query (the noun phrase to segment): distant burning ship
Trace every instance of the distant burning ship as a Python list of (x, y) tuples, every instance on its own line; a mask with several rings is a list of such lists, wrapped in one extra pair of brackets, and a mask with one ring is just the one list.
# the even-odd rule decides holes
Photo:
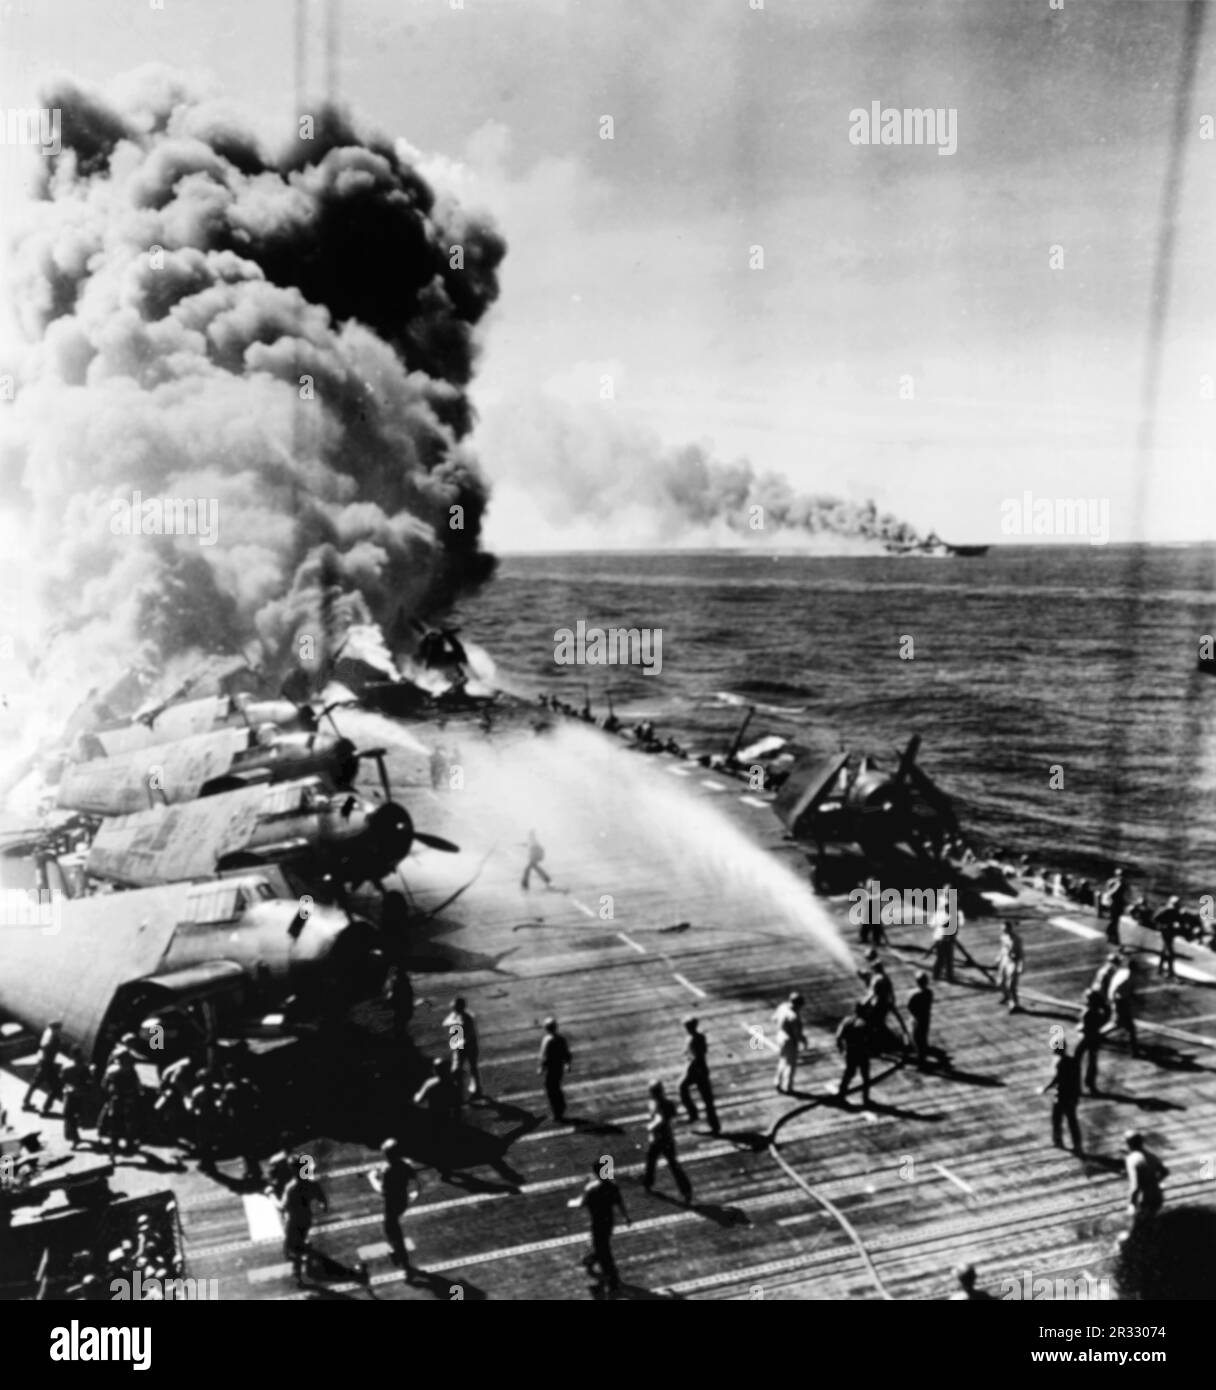
[(945, 542), (938, 537), (935, 532), (931, 532), (924, 539), (910, 542), (891, 542), (884, 545), (887, 553), (901, 555), (913, 555), (937, 558), (946, 557), (972, 557), (985, 555), (989, 549), (989, 545), (953, 545)]

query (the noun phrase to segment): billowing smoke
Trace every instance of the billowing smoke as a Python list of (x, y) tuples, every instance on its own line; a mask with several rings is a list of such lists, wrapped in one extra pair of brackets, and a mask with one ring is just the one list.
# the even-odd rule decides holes
[[(5, 503), (20, 509), (28, 573), (35, 577), (43, 681), (93, 683), (139, 658), (165, 670), (195, 651), (244, 651), (281, 670), (303, 621), (315, 620), (322, 583), (339, 618), (378, 621), (392, 642), (409, 618), (438, 612), (488, 578), (494, 561), (478, 545), (488, 492), (467, 439), (474, 422), (467, 391), (475, 361), (475, 327), (496, 296), (504, 243), (493, 228), (444, 202), (390, 144), (329, 108), (283, 150), (269, 150), (225, 107), (200, 99), (178, 75), (148, 69), (126, 82), (121, 98), (62, 84), (41, 98), (62, 113), (62, 151), (45, 157), (39, 188), (14, 249), (14, 303), (24, 336), (15, 401), (4, 412), (0, 467)], [(184, 534), (158, 534), (164, 499)]]
[(502, 544), (515, 537), (571, 548), (773, 545), (828, 552), (878, 548), (881, 541), (915, 541), (915, 529), (893, 515), (880, 513), (874, 502), (847, 501), (827, 493), (799, 493), (778, 471), (757, 472), (748, 460), (723, 461), (701, 442), (671, 448), (614, 407), (577, 405), (548, 396), (529, 404), (516, 401), (487, 410), (478, 438), (495, 460), (494, 536)]

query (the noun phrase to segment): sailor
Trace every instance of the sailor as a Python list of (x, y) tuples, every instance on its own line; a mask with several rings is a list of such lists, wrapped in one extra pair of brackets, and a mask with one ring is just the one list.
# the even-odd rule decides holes
[(565, 1118), (566, 1102), (562, 1087), (563, 1074), (572, 1064), (572, 1057), (566, 1038), (558, 1032), (557, 1019), (550, 1017), (544, 1021), (544, 1032), (539, 1053), (538, 1072), (544, 1079), (544, 1087), (554, 1120), (560, 1122)]
[(687, 1207), (692, 1205), (692, 1187), (677, 1159), (674, 1135), (671, 1122), (675, 1114), (675, 1107), (665, 1094), (662, 1081), (652, 1080), (649, 1087), (648, 1119), (647, 1124), (648, 1142), (643, 1185), (648, 1192), (652, 1191), (658, 1159), (664, 1157)]
[(922, 970), (916, 977), (916, 989), (908, 996), (907, 1005), (908, 1012), (912, 1020), (912, 1045), (915, 1050), (918, 1068), (924, 1069), (929, 1049), (929, 1036), (933, 996), (928, 974)]
[(589, 1215), (592, 1250), (581, 1262), (589, 1271), (598, 1267), (600, 1279), (609, 1292), (615, 1292), (621, 1284), (611, 1246), (616, 1210), (620, 1211), (627, 1225), (632, 1224), (619, 1188), (613, 1180), (602, 1175), (602, 1160), (595, 1160), (591, 1166), (592, 1176), (579, 1196), (569, 1200), (567, 1204), (571, 1209), (585, 1208)]
[(133, 1054), (124, 1049), (107, 1069), (102, 1084), (108, 1121), (109, 1147), (111, 1159), (115, 1159), (120, 1141), (128, 1155), (139, 1150), (138, 1113), (142, 1097), (142, 1086), (137, 1073)]
[(63, 1088), (63, 1137), (74, 1151), (80, 1143), (79, 1127), (86, 1107), (90, 1083), (90, 1074), (77, 1048), (68, 1049), (68, 1059), (61, 1073)]
[(1070, 1055), (1063, 1040), (1059, 1040), (1051, 1044), (1055, 1059), (1053, 1074), (1040, 1090), (1040, 1094), (1045, 1094), (1050, 1090), (1056, 1091), (1051, 1114), (1052, 1142), (1056, 1147), (1062, 1146), (1062, 1124), (1067, 1121), (1074, 1153), (1079, 1157), (1082, 1153), (1081, 1139), (1077, 1115), (1077, 1107), (1080, 1097), (1080, 1071), (1078, 1058)]
[(1095, 975), (1091, 985), (1091, 991), (1097, 992), (1107, 1007), (1109, 1017), (1109, 994), (1111, 981), (1124, 965), (1124, 957), (1121, 951), (1115, 951), (1108, 954), (1105, 962)]
[(436, 1159), (436, 1166), (442, 1178), (448, 1175), (445, 1148), (450, 1131), (460, 1117), (460, 1093), (452, 1084), (450, 1065), (440, 1058), (433, 1058), (432, 1063), (432, 1074), (423, 1084), (414, 1096), (414, 1104), (422, 1108), (428, 1120), (430, 1145)]
[(688, 1036), (685, 1053), (686, 1067), (679, 1088), (679, 1094), (690, 1122), (695, 1123), (699, 1116), (691, 1093), (694, 1085), (699, 1092), (705, 1107), (706, 1116), (711, 1132), (718, 1135), (720, 1129), (714, 1102), (707, 1061), (708, 1040), (699, 1030), (699, 1020), (692, 1015), (682, 1020)]
[(157, 1098), (154, 1108), (168, 1134), (175, 1138), (187, 1137), (190, 1126), (187, 1101), (194, 1084), (194, 1062), (188, 1054), (169, 1064), (161, 1074)]
[(972, 1264), (968, 1263), (956, 1266), (954, 1273), (959, 1285), (959, 1289), (950, 1295), (948, 1301), (992, 1301), (991, 1295), (975, 1287), (977, 1275), (975, 1268)]
[(42, 1033), (39, 1042), (36, 1067), (22, 1105), (22, 1110), (34, 1110), (32, 1100), (35, 1092), (41, 1090), (47, 1094), (41, 1112), (44, 1116), (50, 1113), (53, 1102), (59, 1097), (62, 1087), (60, 1071), (57, 1058), (61, 1043), (62, 1020), (54, 1020), (49, 1023)]
[(845, 1099), (851, 1082), (859, 1072), (862, 1084), (862, 1105), (869, 1107), (870, 1067), (870, 1027), (865, 1003), (860, 1001), (854, 1007), (854, 1013), (841, 1022), (836, 1034), (836, 1046), (844, 1058), (844, 1069), (837, 1091), (837, 1098)]
[(869, 991), (864, 1006), (871, 1033), (871, 1051), (876, 1053), (882, 1049), (897, 1044), (887, 1024), (887, 1016), (893, 1016), (899, 1024), (906, 1043), (908, 1036), (908, 1030), (898, 1010), (895, 1000), (894, 987), (881, 961), (875, 960), (869, 984)]
[(222, 1091), (213, 1074), (206, 1068), (197, 1073), (196, 1084), (190, 1093), (188, 1103), (195, 1150), (200, 1171), (208, 1172), (214, 1171), (216, 1154), (219, 1143), (219, 1132), (222, 1120)]
[(1152, 924), (1161, 935), (1161, 947), (1157, 965), (1157, 975), (1166, 974), (1170, 980), (1176, 979), (1174, 941), (1182, 926), (1182, 918), (1181, 901), (1179, 895), (1171, 895), (1164, 907), (1157, 911), (1152, 920)]
[(256, 1155), (263, 1108), (260, 1088), (237, 1068), (229, 1064), (226, 1072), (220, 1102), (233, 1146), (241, 1156), (245, 1180), (259, 1185), (262, 1181), (261, 1165)]
[(803, 1004), (803, 996), (795, 990), (776, 1010), (773, 1017), (778, 1029), (778, 1063), (775, 1082), (777, 1093), (793, 1094), (799, 1051), (807, 1043), (800, 1012)]
[(327, 1213), (330, 1205), (320, 1184), (298, 1172), (286, 1184), (278, 1201), (284, 1232), (284, 1257), (290, 1261), (297, 1286), (303, 1286), (305, 1265), (312, 1253), (309, 1240), (313, 1220), (312, 1203), (319, 1203)]
[(939, 908), (933, 919), (933, 934), (931, 944), (922, 954), (933, 954), (934, 960), (932, 976), (935, 981), (945, 978), (949, 983), (954, 983), (954, 951), (957, 929), (956, 924), (950, 920), (949, 911)]
[(290, 1151), (285, 1145), (269, 1158), (268, 1166), (267, 1189), (276, 1201), (280, 1198), (290, 1179), (301, 1171), (301, 1156)]
[(429, 760), (431, 784), (433, 789), (437, 790), (441, 789), (447, 776), (448, 764), (447, 755), (442, 746), (436, 746), (431, 752)]
[(1077, 1049), (1078, 1061), (1083, 1054), (1085, 1061), (1084, 1085), (1090, 1095), (1097, 1095), (1098, 1055), (1100, 1048), (1103, 1028), (1109, 1017), (1109, 1010), (1102, 994), (1096, 989), (1090, 989), (1087, 993), (1077, 1031), (1081, 1039)]
[(1104, 887), (1102, 900), (1108, 913), (1106, 934), (1108, 941), (1116, 946), (1120, 944), (1119, 923), (1128, 903), (1129, 891), (1123, 868), (1117, 868), (1113, 876)]
[(383, 1229), (393, 1263), (404, 1271), (406, 1282), (412, 1282), (414, 1273), (409, 1260), (408, 1245), (401, 1228), (401, 1223), (411, 1199), (411, 1188), (415, 1175), (413, 1170), (401, 1155), (399, 1142), (394, 1138), (388, 1138), (380, 1146), (385, 1161), (368, 1176), (371, 1186), (383, 1199)]
[(1103, 1031), (1105, 1037), (1120, 1029), (1127, 1031), (1132, 1057), (1138, 1056), (1138, 1049), (1135, 1019), (1135, 987), (1134, 968), (1137, 962), (1133, 958), (1124, 961), (1111, 977), (1108, 988), (1108, 994), (1113, 1016)]
[(450, 1011), (443, 1021), (443, 1026), (448, 1029), (453, 1083), (458, 1104), (463, 1091), (464, 1069), (468, 1067), (470, 1079), (470, 1096), (474, 1099), (482, 1098), (482, 1091), (479, 1069), (479, 1041), (476, 1020), (468, 1010), (464, 997), (457, 997), (452, 1000)]
[(1152, 1215), (1160, 1209), (1163, 1203), (1161, 1183), (1168, 1174), (1168, 1170), (1160, 1158), (1144, 1147), (1143, 1136), (1131, 1130), (1124, 1135), (1127, 1152), (1125, 1162), (1129, 1183), (1129, 1212), (1134, 1216)]
[(881, 918), (880, 886), (878, 879), (872, 879), (865, 885), (861, 885), (868, 891), (865, 908), (859, 928), (859, 943), (864, 944), (873, 943), (876, 947), (889, 945)]
[(1006, 920), (1001, 931), (999, 953), (995, 965), (1002, 1003), (1007, 1003), (1009, 1013), (1021, 1012), (1021, 1007), (1018, 998), (1018, 982), (1024, 966), (1024, 953), (1021, 940), (1012, 923)]
[(551, 885), (551, 879), (542, 866), (545, 852), (538, 840), (534, 829), (529, 829), (526, 847), (528, 854), (528, 861), (521, 880), (521, 888), (528, 890), (531, 873), (535, 871), (541, 878), (547, 887)]

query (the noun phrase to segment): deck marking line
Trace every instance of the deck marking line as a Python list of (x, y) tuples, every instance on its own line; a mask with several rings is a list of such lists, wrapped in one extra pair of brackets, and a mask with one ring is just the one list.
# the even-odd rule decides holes
[(616, 934), (619, 939), (638, 953), (647, 954), (646, 948), (642, 946), (631, 938), (623, 931)]
[(725, 785), (710, 779), (701, 779), (701, 785), (716, 792), (722, 792), (728, 790)]
[(586, 916), (592, 918), (596, 916), (595, 912), (572, 895), (570, 895), (570, 901)]
[(708, 997), (707, 993), (699, 987), (693, 984), (681, 974), (673, 971), (673, 978), (697, 997), (703, 999)]
[(742, 804), (763, 809), (768, 809), (769, 804), (758, 797), (751, 795), (741, 795), (738, 799)]
[(257, 1242), (278, 1239), (282, 1234), (282, 1226), (277, 1206), (272, 1198), (266, 1193), (247, 1193), (241, 1195), (251, 1241)]
[(948, 1180), (968, 1195), (975, 1195), (975, 1189), (963, 1180), (959, 1178), (953, 1173), (942, 1163), (934, 1163), (934, 1168), (939, 1172)]
[(1067, 917), (1057, 916), (1048, 919), (1049, 924), (1084, 938), (1095, 939), (1102, 937), (1104, 933), (1097, 929), (1075, 921)]
[(765, 1047), (774, 1052), (779, 1051), (778, 1045), (767, 1036), (759, 1025), (742, 1024), (743, 1029), (753, 1038), (759, 1038)]

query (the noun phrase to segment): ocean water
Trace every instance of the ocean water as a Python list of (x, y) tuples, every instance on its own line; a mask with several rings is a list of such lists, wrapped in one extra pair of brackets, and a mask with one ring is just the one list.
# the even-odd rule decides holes
[[(757, 705), (746, 742), (774, 733), (825, 753), (846, 746), (894, 767), (896, 747), (921, 734), (920, 764), (954, 799), (964, 831), (980, 844), (1026, 854), (1046, 867), (1103, 876), (1120, 862), (1135, 869), (1134, 886), (1155, 894), (1216, 892), (1216, 678), (1196, 671), (1200, 637), (1216, 632), (1216, 547), (996, 547), (978, 558), (822, 557), (744, 553), (588, 553), (505, 557), (492, 583), (457, 613), (465, 635), (489, 649), (504, 683), (530, 695), (544, 689), (580, 706), (586, 686), (598, 715), (610, 690), (619, 715), (631, 722), (644, 716), (694, 750), (727, 748), (747, 705)], [(581, 620), (592, 626), (648, 627), (662, 632), (662, 673), (646, 676), (639, 666), (558, 666), (554, 633)]]

